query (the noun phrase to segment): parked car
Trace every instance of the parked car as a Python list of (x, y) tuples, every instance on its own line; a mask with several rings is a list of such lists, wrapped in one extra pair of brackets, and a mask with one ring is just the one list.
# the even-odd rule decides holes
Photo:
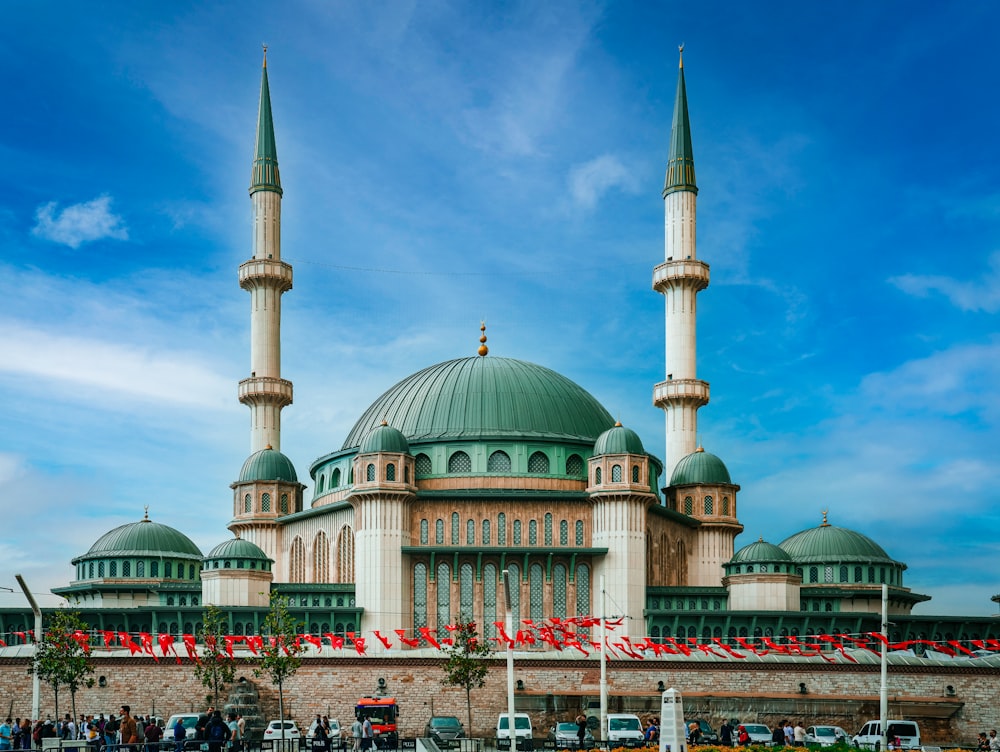
[[(514, 716), (515, 735), (518, 740), (531, 740), (533, 737), (532, 727), (529, 715), (525, 713), (516, 712)], [(496, 730), (496, 739), (510, 739), (509, 720), (507, 713), (499, 714)]]
[[(548, 732), (548, 739), (556, 742), (557, 749), (575, 748), (579, 744), (578, 729), (578, 725), (574, 722), (560, 722)], [(584, 744), (593, 743), (594, 738), (589, 728), (585, 731)]]
[(466, 737), (464, 727), (456, 716), (432, 716), (424, 727), (424, 737), (432, 739), (440, 748), (448, 748), (455, 740)]
[(770, 745), (772, 741), (772, 730), (767, 726), (763, 724), (744, 723), (746, 724), (741, 724), (747, 732), (750, 738), (751, 745)]
[(699, 744), (717, 744), (719, 740), (718, 734), (706, 720), (700, 719), (692, 719), (685, 721), (685, 727), (689, 729), (691, 723), (697, 723), (700, 731), (700, 735)]
[(848, 740), (848, 735), (841, 727), (835, 726), (811, 726), (806, 729), (805, 741), (806, 745), (831, 746), (838, 743), (846, 743)]
[(607, 717), (607, 727), (605, 737), (609, 745), (622, 746), (636, 746), (641, 745), (644, 739), (644, 727), (637, 715), (624, 713), (609, 713)]
[(164, 728), (164, 737), (171, 740), (173, 739), (173, 730), (179, 721), (184, 726), (187, 739), (194, 739), (196, 736), (196, 726), (201, 715), (198, 713), (183, 713), (170, 716)]
[(300, 739), (300, 732), (295, 722), (291, 720), (279, 721), (281, 720), (272, 720), (264, 730), (263, 737), (264, 741), (271, 741), (277, 739)]
[[(887, 720), (887, 741), (890, 748), (896, 747), (904, 749), (917, 749), (921, 747), (919, 727), (915, 721), (907, 720)], [(851, 741), (854, 746), (864, 749), (880, 750), (881, 745), (881, 724), (879, 720), (868, 721)], [(893, 741), (898, 739), (898, 745)]]

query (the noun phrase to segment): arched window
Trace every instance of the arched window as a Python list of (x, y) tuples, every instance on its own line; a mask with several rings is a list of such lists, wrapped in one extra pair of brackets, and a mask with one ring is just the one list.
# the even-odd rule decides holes
[(318, 479), (316, 491), (317, 495), (324, 493), (325, 481), (325, 476), (321, 474)]
[(576, 454), (571, 454), (566, 461), (566, 475), (571, 476), (582, 476), (584, 472), (584, 467), (582, 458)]
[(289, 511), (289, 497), (287, 493), (282, 493), (280, 499), (280, 512), (283, 514), (287, 514)]
[(467, 520), (466, 531), (467, 545), (475, 545), (475, 530), (476, 528), (474, 520)]
[(422, 519), (420, 522), (420, 530), (419, 537), (421, 545), (427, 545), (429, 542), (429, 525), (428, 520)]
[(730, 513), (729, 508), (729, 501), (728, 497), (724, 496), (722, 500), (722, 516), (729, 516)]
[(534, 474), (548, 474), (550, 465), (547, 455), (540, 451), (536, 451), (529, 456), (528, 463), (528, 472)]
[(588, 565), (584, 564), (578, 564), (576, 568), (576, 601), (577, 605), (576, 610), (577, 615), (591, 615), (590, 583), (590, 571)]
[(167, 560), (164, 564), (164, 578), (173, 578), (172, 562)]
[(427, 627), (427, 566), (423, 563), (418, 563), (414, 566), (413, 575), (413, 591), (414, 595), (413, 606), (413, 619), (415, 628), (423, 627)]
[(373, 463), (369, 463), (366, 467), (366, 481), (371, 482), (375, 481), (376, 477), (375, 465)]
[(631, 479), (632, 483), (639, 483), (640, 479), (640, 469), (638, 465), (633, 465), (632, 468)]
[(567, 580), (567, 571), (564, 564), (559, 563), (554, 566), (552, 571), (553, 593), (553, 616), (564, 619), (567, 615), (567, 596), (566, 592)]
[(693, 498), (690, 496), (686, 496), (683, 501), (684, 509), (684, 514), (689, 515), (693, 515)]
[(529, 538), (529, 545), (535, 546), (538, 542), (537, 529), (537, 521), (533, 519), (528, 522)]
[(461, 450), (451, 455), (448, 462), (448, 472), (453, 474), (462, 473), (470, 473), (472, 469), (470, 456)]
[(601, 485), (602, 481), (602, 468), (599, 466), (595, 468), (595, 485)]
[(426, 476), (432, 474), (432, 463), (430, 457), (424, 453), (420, 453), (415, 458), (414, 468), (416, 476)]
[[(159, 561), (154, 560), (150, 562), (150, 577), (155, 578), (159, 576)], [(90, 576), (93, 577), (93, 565), (91, 562), (91, 569)]]
[(437, 567), (437, 575), (436, 579), (437, 591), (437, 632), (443, 636), (446, 634), (445, 625), (451, 624), (450, 566), (445, 562), (440, 562)]
[(313, 582), (325, 583), (330, 581), (329, 560), (330, 548), (328, 539), (324, 531), (320, 530), (316, 535), (313, 542)]
[(875, 569), (872, 565), (868, 569), (868, 582), (871, 584), (875, 584)]
[(521, 546), (522, 536), (522, 526), (520, 520), (515, 520), (513, 523), (513, 545), (517, 546)]
[(353, 528), (345, 524), (338, 533), (337, 546), (337, 576), (336, 581), (342, 583), (352, 583), (355, 579), (355, 538)]
[(117, 577), (117, 561), (113, 560), (109, 562), (109, 577)]
[(541, 564), (537, 563), (532, 563), (529, 569), (530, 616), (532, 620), (541, 621), (544, 617), (544, 587), (543, 570)]
[(612, 466), (611, 473), (611, 482), (616, 483), (622, 483), (622, 469), (621, 465), (616, 464)]
[(131, 562), (128, 560), (124, 560), (122, 563), (122, 577), (131, 577)]
[(575, 523), (575, 544), (578, 546), (583, 546), (585, 538), (584, 523), (582, 520), (577, 520)]
[(569, 545), (568, 542), (569, 538), (568, 534), (569, 526), (567, 520), (560, 520), (560, 545), (565, 546)]
[(246, 494), (244, 498), (244, 513), (250, 513), (252, 510), (251, 494)]
[(714, 512), (714, 502), (712, 496), (704, 496), (704, 515), (712, 515)]
[(510, 607), (515, 625), (520, 622), (520, 598), (521, 586), (519, 566), (515, 563), (508, 563), (507, 567), (509, 580), (509, 587), (511, 599)]
[(444, 521), (441, 519), (437, 519), (435, 525), (435, 542), (438, 546), (444, 544)]
[(340, 468), (334, 468), (331, 477), (331, 482), (330, 484), (331, 488), (338, 488), (341, 484), (341, 472)]
[(553, 546), (553, 518), (551, 513), (546, 513), (544, 517), (544, 545), (549, 546)]
[(819, 577), (818, 567), (813, 566), (809, 568), (809, 583), (818, 583)]
[(468, 622), (473, 619), (473, 599), (474, 591), (473, 568), (471, 563), (463, 563), (460, 568), (459, 585), (460, 611), (459, 616), (462, 621)]
[(136, 577), (145, 577), (145, 562), (141, 560), (136, 563)]
[(506, 535), (506, 517), (505, 513), (501, 512), (498, 514), (497, 527), (497, 543), (500, 547), (506, 545), (507, 536)]
[(509, 455), (505, 452), (497, 450), (490, 454), (487, 464), (487, 472), (494, 473), (511, 473), (511, 461)]
[(451, 545), (458, 545), (460, 535), (459, 526), (460, 524), (458, 512), (453, 512), (451, 516)]
[(386, 481), (396, 481), (396, 468), (394, 463), (388, 463), (386, 467)]
[(271, 512), (271, 497), (269, 493), (263, 493), (261, 499), (261, 508), (262, 512)]
[(497, 629), (494, 623), (497, 619), (497, 567), (490, 562), (483, 566), (483, 598), (484, 604), (483, 619), (485, 627), (485, 638), (496, 638)]
[(491, 531), (490, 520), (482, 520), (482, 545), (487, 546), (491, 544)]
[(305, 553), (303, 541), (300, 537), (296, 536), (292, 542), (290, 550), (290, 582), (297, 583), (301, 583), (305, 582)]

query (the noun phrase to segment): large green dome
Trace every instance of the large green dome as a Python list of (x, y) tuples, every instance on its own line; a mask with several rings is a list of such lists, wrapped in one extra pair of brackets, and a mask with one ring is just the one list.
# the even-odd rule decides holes
[(254, 453), (247, 458), (241, 470), (238, 482), (271, 481), (286, 481), (297, 482), (297, 474), (290, 458), (269, 446)]
[(732, 484), (729, 472), (722, 460), (718, 457), (700, 448), (679, 460), (672, 473), (670, 481), (670, 486), (700, 484)]
[(360, 447), (359, 454), (365, 454), (384, 452), (409, 454), (409, 447), (405, 436), (397, 429), (388, 425), (384, 422), (371, 431), (364, 439)]
[(830, 525), (825, 522), (820, 526), (802, 531), (788, 538), (779, 545), (785, 551), (797, 562), (808, 563), (812, 562), (831, 563), (844, 561), (897, 563), (874, 541), (861, 533), (845, 528)]
[(130, 555), (135, 556), (159, 555), (202, 559), (202, 553), (198, 548), (186, 535), (171, 527), (151, 521), (147, 516), (140, 521), (122, 525), (106, 533), (95, 542), (83, 558)]
[(499, 438), (580, 440), (591, 443), (615, 421), (593, 396), (569, 379), (547, 368), (519, 360), (488, 356), (456, 359), (428, 367), (404, 379), (384, 393), (366, 410), (347, 436), (342, 449), (358, 448), (366, 436), (384, 420), (404, 434), (411, 444), (424, 441)]

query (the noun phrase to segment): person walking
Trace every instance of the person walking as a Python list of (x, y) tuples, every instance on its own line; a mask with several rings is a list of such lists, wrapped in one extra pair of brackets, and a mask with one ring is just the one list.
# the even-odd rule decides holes
[(11, 750), (13, 741), (12, 720), (9, 716), (0, 726), (0, 750)]
[(360, 752), (361, 741), (363, 734), (363, 727), (360, 719), (356, 718), (355, 719), (351, 726), (352, 746), (352, 752)]
[(361, 750), (368, 750), (372, 749), (374, 742), (374, 730), (370, 719), (366, 717), (362, 724), (362, 731)]
[(230, 752), (241, 752), (242, 748), (242, 733), (236, 713), (231, 711), (228, 715), (229, 742), (229, 748)]
[[(578, 749), (582, 749), (585, 741), (587, 729), (587, 720), (585, 716), (580, 714), (576, 717), (577, 733), (577, 741)], [(516, 735), (514, 733), (511, 738), (515, 740), (515, 743), (512, 748), (516, 747)]]
[(209, 752), (222, 752), (224, 746), (230, 738), (230, 729), (222, 718), (220, 711), (214, 710), (206, 728), (206, 738), (208, 742)]
[(174, 752), (184, 752), (185, 743), (187, 738), (187, 732), (181, 719), (178, 719), (173, 729)]

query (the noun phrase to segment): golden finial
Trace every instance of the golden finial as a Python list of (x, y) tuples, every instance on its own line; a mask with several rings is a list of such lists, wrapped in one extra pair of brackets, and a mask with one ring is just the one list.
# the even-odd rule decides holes
[(149, 505), (144, 505), (144, 516), (143, 521), (150, 521), (148, 514)]
[(387, 420), (383, 419), (382, 420), (380, 423), (380, 426), (388, 426)]
[(267, 61), (266, 59), (266, 55), (268, 46), (266, 43), (262, 44), (263, 50), (263, 68), (267, 69), (266, 68)]
[(487, 338), (485, 334), (486, 327), (485, 320), (482, 320), (480, 329), (482, 333), (479, 339), (480, 343), (481, 343), (478, 349), (478, 356), (486, 356), (489, 352), (488, 348), (486, 344)]
[(698, 453), (704, 453), (704, 448), (700, 445), (696, 447), (695, 452)]
[(762, 535), (758, 537), (760, 538), (759, 539), (758, 542), (764, 542)]
[(821, 526), (829, 526), (829, 524), (827, 520), (828, 511), (829, 510), (826, 509), (822, 510), (822, 521)]
[(615, 421), (614, 427), (622, 427), (622, 423), (621, 423), (620, 419)]
[(679, 68), (683, 70), (683, 59), (684, 43), (679, 44)]
[(265, 450), (273, 450), (273, 448), (271, 444), (269, 443), (265, 445)]

